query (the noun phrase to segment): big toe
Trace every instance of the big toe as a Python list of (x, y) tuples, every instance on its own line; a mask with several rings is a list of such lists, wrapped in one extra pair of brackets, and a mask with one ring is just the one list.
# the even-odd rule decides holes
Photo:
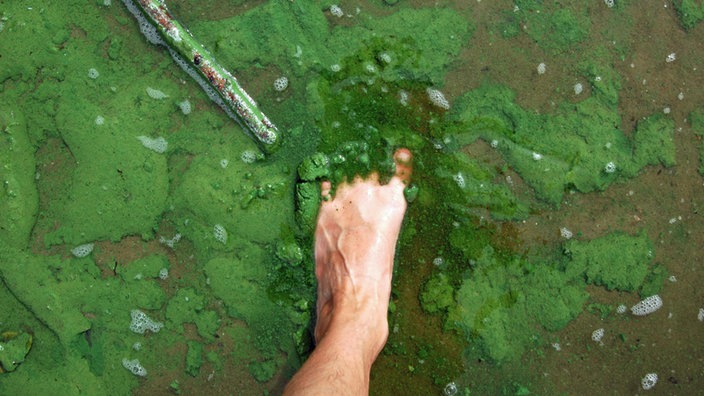
[(394, 159), (396, 166), (395, 177), (397, 177), (403, 184), (407, 184), (410, 180), (412, 172), (412, 155), (410, 151), (406, 148), (401, 148), (396, 150), (394, 154)]

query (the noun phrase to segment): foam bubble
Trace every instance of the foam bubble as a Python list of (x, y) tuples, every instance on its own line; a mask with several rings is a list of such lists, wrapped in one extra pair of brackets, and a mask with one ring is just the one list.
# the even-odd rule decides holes
[(147, 94), (152, 98), (158, 100), (164, 99), (168, 97), (168, 95), (161, 91), (160, 90), (149, 87), (147, 87), (146, 90)]
[(662, 298), (658, 295), (655, 295), (648, 297), (631, 307), (631, 311), (633, 315), (639, 316), (643, 316), (654, 312), (661, 308), (663, 304)]
[(184, 115), (187, 115), (191, 113), (192, 109), (191, 103), (186, 99), (178, 103), (178, 105)]
[(166, 152), (168, 146), (168, 142), (162, 137), (152, 138), (145, 136), (138, 136), (137, 139), (139, 139), (144, 146), (149, 149), (158, 153), (162, 153)]
[(537, 67), (536, 69), (538, 74), (540, 75), (545, 74), (546, 70), (546, 64), (544, 63), (540, 63)]
[(576, 83), (574, 86), (574, 91), (575, 95), (579, 95), (580, 94), (583, 92), (583, 85), (580, 83)]
[(74, 247), (71, 251), (71, 253), (76, 257), (80, 258), (88, 256), (93, 250), (94, 248), (94, 244), (92, 243), (86, 243), (88, 244), (84, 244)]
[(432, 104), (438, 107), (448, 110), (450, 107), (449, 103), (442, 92), (436, 89), (431, 88), (427, 88), (426, 91), (427, 95)]
[(647, 373), (641, 381), (642, 388), (645, 390), (649, 390), (653, 388), (656, 384), (658, 381), (658, 375), (655, 373)]
[(241, 157), (240, 157), (243, 162), (250, 164), (256, 161), (257, 159), (257, 155), (258, 154), (253, 151), (249, 150), (246, 150), (241, 153)]
[(228, 235), (227, 231), (221, 224), (217, 224), (213, 226), (213, 230), (214, 238), (219, 242), (223, 244), (227, 244)]
[(561, 227), (560, 229), (560, 233), (562, 237), (566, 239), (570, 239), (573, 237), (573, 233), (568, 229), (565, 227)]
[(289, 85), (289, 81), (287, 77), (283, 76), (276, 79), (273, 84), (274, 88), (277, 92), (281, 92), (285, 90), (288, 86)]
[(129, 327), (132, 331), (136, 333), (143, 334), (148, 330), (155, 333), (160, 331), (160, 329), (164, 326), (162, 322), (157, 322), (153, 320), (145, 313), (137, 309), (131, 310), (131, 323)]
[(330, 6), (330, 13), (338, 18), (344, 16), (344, 12), (343, 11), (338, 5), (335, 4)]
[(143, 377), (147, 375), (146, 369), (141, 365), (138, 359), (130, 360), (123, 358), (122, 363), (123, 367), (124, 367), (134, 374), (134, 375)]
[(593, 341), (597, 342), (601, 342), (602, 339), (605, 333), (605, 332), (604, 328), (600, 328), (593, 331), (591, 337)]

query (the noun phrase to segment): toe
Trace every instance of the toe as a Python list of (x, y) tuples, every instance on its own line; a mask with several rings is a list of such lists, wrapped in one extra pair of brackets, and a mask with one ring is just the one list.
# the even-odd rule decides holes
[(328, 181), (323, 181), (321, 184), (321, 196), (324, 201), (329, 201), (331, 198), (331, 190), (332, 186), (330, 182)]
[(404, 148), (400, 148), (394, 153), (394, 158), (396, 165), (395, 177), (397, 177), (403, 184), (407, 184), (410, 180), (412, 172), (412, 155), (409, 149)]

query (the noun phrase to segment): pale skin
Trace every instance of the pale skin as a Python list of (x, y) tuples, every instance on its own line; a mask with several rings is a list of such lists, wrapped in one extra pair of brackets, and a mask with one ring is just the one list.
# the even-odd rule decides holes
[(343, 183), (336, 190), (334, 199), (330, 199), (331, 186), (329, 182), (322, 183), (323, 202), (319, 212), (315, 236), (316, 276), (318, 280), (317, 321), (315, 329), (316, 348), (284, 390), (284, 395), (367, 395), (369, 391), (369, 378), (372, 365), (385, 344), (389, 333), (387, 317), (396, 244), (407, 204), (403, 192), (411, 176), (411, 153), (406, 149), (398, 149), (394, 155), (396, 170), (388, 184), (380, 185), (376, 173), (365, 179), (357, 177), (351, 184)]

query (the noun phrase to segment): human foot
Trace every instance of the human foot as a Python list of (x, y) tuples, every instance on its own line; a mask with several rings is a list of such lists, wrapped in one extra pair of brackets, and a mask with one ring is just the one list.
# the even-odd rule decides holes
[(373, 360), (382, 348), (388, 335), (387, 311), (390, 293), (395, 247), (407, 205), (403, 193), (412, 173), (410, 150), (400, 148), (394, 155), (396, 166), (395, 174), (387, 185), (380, 185), (377, 173), (366, 179), (358, 177), (350, 184), (342, 183), (336, 190), (334, 199), (330, 199), (331, 184), (323, 181), (322, 188), (323, 201), (319, 212), (315, 237), (316, 274), (318, 281), (318, 318), (314, 336), (319, 343), (333, 327), (346, 327), (352, 322), (359, 337), (368, 337), (368, 351)]

